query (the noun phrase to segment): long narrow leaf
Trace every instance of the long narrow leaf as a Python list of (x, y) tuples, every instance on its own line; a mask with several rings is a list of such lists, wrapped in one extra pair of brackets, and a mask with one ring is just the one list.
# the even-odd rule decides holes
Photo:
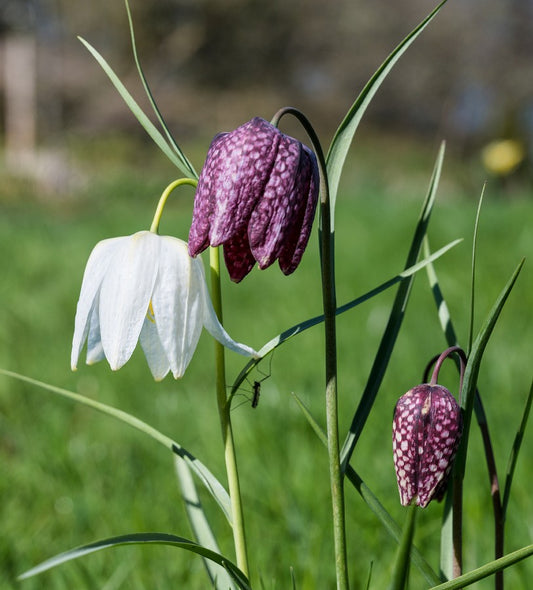
[[(477, 422), (481, 432), (490, 483), (495, 531), (495, 559), (503, 556), (503, 525), (504, 515), (500, 495), (500, 488), (493, 448), (489, 427), (481, 396), (476, 387), (474, 402), (474, 410)], [(434, 266), (430, 262), (426, 267), (429, 284), (437, 307), (440, 324), (448, 346), (455, 346), (459, 344), (447, 304), (440, 287)], [(446, 502), (441, 530), (441, 570), (447, 578), (453, 578), (453, 513), (451, 502)], [(424, 241), (424, 254), (427, 258), (430, 253), (429, 243), (426, 237)], [(479, 208), (476, 217), (476, 229), (479, 222)], [(475, 264), (473, 260), (472, 267), (472, 277), (474, 277)], [(460, 361), (455, 357), (457, 367), (460, 371)], [(471, 304), (471, 313), (474, 308)]]
[[(175, 465), (181, 492), (189, 522), (194, 536), (195, 542), (202, 546), (215, 552), (220, 553), (218, 545), (203, 509), (189, 465), (181, 457), (177, 456), (175, 460)], [(216, 563), (209, 559), (203, 557), (204, 564), (205, 566), (213, 587), (218, 590), (234, 590), (235, 587), (226, 570)]]
[(19, 579), (23, 580), (41, 573), (66, 562), (79, 558), (103, 549), (120, 546), (128, 545), (157, 544), (174, 546), (197, 554), (218, 564), (224, 568), (241, 590), (251, 590), (246, 576), (241, 572), (237, 566), (223, 556), (185, 538), (170, 534), (153, 532), (154, 533), (136, 533), (108, 538), (76, 548), (54, 556), (22, 574)]
[(121, 410), (62, 388), (57, 387), (31, 378), (23, 375), (0, 368), (0, 374), (17, 379), (46, 390), (99, 411), (120, 421), (146, 434), (185, 460), (194, 473), (198, 476), (206, 488), (222, 510), (229, 523), (232, 524), (230, 499), (225, 489), (215, 476), (211, 473), (207, 467), (179, 444), (138, 418)]
[[(390, 359), (405, 313), (413, 281), (412, 276), (400, 284), (392, 307), (391, 312), (364, 390), (359, 404), (353, 417), (349, 432), (344, 443), (341, 453), (341, 459), (344, 470), (350, 459), (373, 405)], [(437, 157), (429, 187), (415, 231), (406, 262), (406, 268), (414, 265), (419, 255), (423, 240), (425, 236), (433, 207), (440, 178), (445, 148), (442, 143)]]
[(519, 453), (523, 439), (533, 399), (533, 380), (532, 382), (522, 416), (521, 422), (515, 437), (508, 463), (503, 497), (502, 506), (503, 518), (505, 519), (510, 493), (513, 478)]
[(463, 432), (454, 466), (454, 477), (464, 478), (466, 458), (471, 420), (478, 374), (483, 354), (486, 346), (506, 301), (516, 281), (524, 263), (524, 260), (522, 260), (503, 289), (486, 319), (473, 345), (471, 353), (468, 359), (463, 382), (462, 403), (464, 409), (463, 420)]
[[(433, 261), (439, 258), (449, 250), (459, 244), (462, 240), (458, 239), (448, 244), (418, 263), (411, 266), (385, 282), (364, 294), (338, 307), (335, 315), (339, 315), (363, 303), (398, 283), (409, 278), (428, 264)], [(231, 393), (234, 394), (248, 375), (258, 363), (279, 346), (291, 338), (324, 321), (324, 315), (319, 315), (297, 324), (278, 335), (265, 344), (258, 352), (258, 358), (248, 361), (237, 377), (232, 387)]]
[(133, 55), (140, 79), (153, 110), (161, 126), (165, 133), (168, 142), (175, 152), (177, 156), (182, 162), (184, 167), (188, 172), (185, 174), (197, 179), (198, 175), (191, 163), (185, 155), (175, 140), (168, 127), (157, 105), (147, 81), (138, 56), (132, 17), (128, 1), (125, 2), (128, 19)]
[(515, 564), (524, 559), (533, 555), (533, 545), (529, 545), (506, 555), (499, 559), (495, 560), (445, 583), (434, 586), (429, 590), (458, 590), (494, 574), (497, 572)]
[(391, 582), (389, 586), (389, 590), (405, 590), (407, 586), (409, 572), (410, 554), (414, 534), (417, 506), (414, 504), (408, 508), (406, 522), (403, 529), (402, 536), (398, 550), (392, 578)]
[(402, 55), (438, 13), (447, 0), (445, 0), (412, 31), (394, 50), (387, 58), (371, 78), (353, 104), (338, 128), (331, 143), (326, 159), (329, 180), (332, 230), (334, 225), (334, 212), (337, 192), (341, 174), (346, 158), (356, 130), (365, 111), (378, 89), (390, 71)]
[(155, 143), (174, 165), (178, 167), (187, 177), (191, 172), (186, 164), (176, 154), (160, 132), (146, 115), (132, 96), (106, 61), (97, 50), (84, 39), (79, 37), (80, 40), (93, 56), (102, 68), (132, 112), (142, 126)]

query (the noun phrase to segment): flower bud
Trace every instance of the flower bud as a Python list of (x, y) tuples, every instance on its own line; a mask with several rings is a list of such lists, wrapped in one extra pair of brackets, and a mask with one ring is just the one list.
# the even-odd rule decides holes
[(415, 499), (418, 506), (425, 507), (433, 499), (442, 500), (446, 490), (447, 483), (462, 432), (462, 420), (461, 409), (452, 394), (444, 386), (423, 384), (411, 389), (399, 399), (395, 407), (393, 423), (393, 455), (401, 504), (407, 506)]
[(195, 256), (210, 246), (223, 245), (226, 265), (232, 281), (238, 282), (250, 272), (256, 262), (262, 270), (277, 260), (284, 274), (291, 274), (299, 264), (309, 238), (318, 199), (318, 166), (313, 152), (297, 140), (280, 132), (277, 128), (261, 118), (257, 117), (233, 131), (217, 135), (211, 143), (196, 191), (192, 223), (189, 234), (189, 254)]

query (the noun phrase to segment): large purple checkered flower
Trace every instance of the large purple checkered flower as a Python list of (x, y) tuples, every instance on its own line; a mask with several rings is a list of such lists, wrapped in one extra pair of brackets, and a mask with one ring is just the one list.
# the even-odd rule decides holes
[(462, 432), (462, 419), (460, 407), (451, 393), (445, 388), (438, 385), (423, 384), (413, 388), (399, 399), (394, 412), (393, 427), (393, 453), (401, 504), (408, 505), (415, 499), (418, 506), (425, 507), (433, 499), (442, 500)]
[(282, 133), (275, 127), (263, 119), (257, 117), (229, 133), (221, 133), (212, 140), (199, 180), (195, 198), (192, 224), (189, 235), (189, 254), (195, 256), (210, 246), (223, 245), (226, 264), (232, 281), (239, 282), (250, 272), (256, 261), (262, 270), (278, 259), (281, 270), (286, 274), (292, 273), (299, 264), (309, 238), (318, 198), (318, 169), (316, 159), (312, 151), (297, 140)]

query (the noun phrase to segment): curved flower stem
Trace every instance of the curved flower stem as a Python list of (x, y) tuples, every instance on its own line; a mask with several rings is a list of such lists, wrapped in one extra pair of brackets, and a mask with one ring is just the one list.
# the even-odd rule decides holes
[[(226, 393), (225, 362), (225, 355), (224, 346), (215, 339), (216, 391), (217, 403), (222, 433), (226, 468), (232, 513), (233, 534), (237, 565), (244, 574), (248, 577), (248, 562), (242, 505), (235, 448), (230, 415), (230, 406), (227, 402)], [(210, 247), (210, 260), (212, 295), (212, 300), (215, 311), (221, 323), (223, 322), (222, 313), (222, 304), (220, 280), (220, 261), (219, 248)]]
[(340, 462), (340, 452), (338, 418), (336, 328), (336, 303), (334, 253), (334, 233), (332, 228), (327, 169), (322, 149), (316, 133), (307, 118), (299, 111), (292, 107), (285, 107), (276, 113), (272, 121), (275, 126), (284, 114), (291, 114), (296, 117), (310, 137), (316, 154), (320, 172), (320, 247), (325, 336), (326, 409), (328, 454), (329, 461), (333, 519), (337, 590), (349, 590), (346, 546), (345, 517), (343, 478)]
[(181, 178), (174, 181), (170, 184), (167, 187), (163, 192), (160, 198), (150, 229), (150, 231), (154, 233), (158, 233), (159, 225), (163, 210), (165, 206), (167, 200), (172, 191), (179, 186), (186, 184), (196, 187), (198, 182), (197, 180), (189, 178)]

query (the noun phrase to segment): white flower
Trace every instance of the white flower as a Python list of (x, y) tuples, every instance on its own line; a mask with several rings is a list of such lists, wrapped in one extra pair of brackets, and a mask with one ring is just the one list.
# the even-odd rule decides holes
[(106, 357), (112, 370), (117, 370), (129, 360), (139, 339), (154, 378), (161, 381), (170, 370), (176, 379), (183, 375), (194, 353), (203, 326), (226, 347), (245, 356), (256, 356), (255, 350), (232, 340), (218, 321), (208, 294), (201, 258), (192, 259), (188, 254), (187, 243), (177, 238), (159, 235), (149, 231), (142, 231), (133, 235), (103, 240), (96, 245), (89, 258), (84, 275), (76, 314), (70, 366), (75, 370), (81, 350), (87, 340), (87, 364), (92, 364)]

